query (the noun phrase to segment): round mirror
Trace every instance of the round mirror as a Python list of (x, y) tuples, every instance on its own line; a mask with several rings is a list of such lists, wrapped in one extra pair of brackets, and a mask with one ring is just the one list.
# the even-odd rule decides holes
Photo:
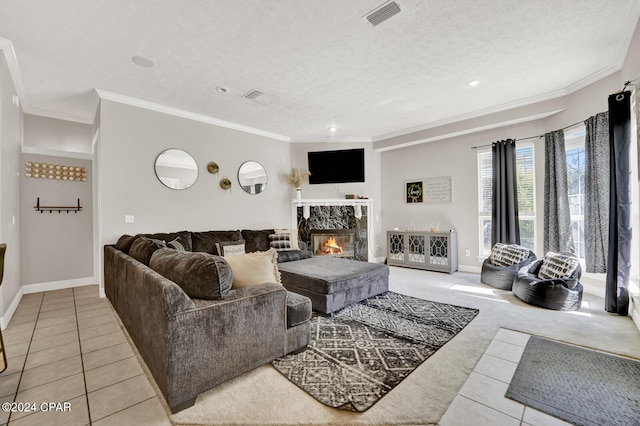
[(188, 153), (179, 149), (167, 149), (159, 154), (155, 162), (155, 172), (158, 178), (163, 184), (169, 188), (179, 190), (189, 188), (196, 180), (198, 176), (198, 168), (195, 159)]
[(238, 171), (238, 180), (240, 185), (244, 191), (250, 194), (258, 194), (264, 191), (267, 184), (267, 175), (266, 171), (262, 165), (255, 161), (247, 161), (241, 165)]

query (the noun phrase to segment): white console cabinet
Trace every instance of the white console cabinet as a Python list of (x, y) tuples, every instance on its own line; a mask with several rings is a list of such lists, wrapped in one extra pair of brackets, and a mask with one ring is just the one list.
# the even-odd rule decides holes
[(398, 231), (387, 231), (387, 264), (393, 266), (400, 266), (452, 273), (457, 271), (457, 234), (453, 232)]

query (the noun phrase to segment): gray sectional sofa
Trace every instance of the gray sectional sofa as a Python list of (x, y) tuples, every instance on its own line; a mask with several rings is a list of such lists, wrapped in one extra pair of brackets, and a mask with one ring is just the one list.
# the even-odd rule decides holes
[[(267, 283), (251, 287), (231, 289), (231, 270), (224, 259), (214, 255), (216, 242), (245, 240), (247, 252), (268, 249), (270, 230), (252, 231), (234, 231), (184, 232), (121, 237), (116, 244), (104, 246), (104, 284), (106, 295), (123, 323), (163, 394), (173, 413), (193, 405), (198, 394), (288, 353), (304, 349), (309, 341), (311, 310), (309, 298), (287, 291), (281, 284)], [(310, 257), (309, 253), (297, 251), (280, 254), (280, 260), (294, 260)], [(170, 246), (179, 247), (180, 251), (163, 248), (159, 240)]]

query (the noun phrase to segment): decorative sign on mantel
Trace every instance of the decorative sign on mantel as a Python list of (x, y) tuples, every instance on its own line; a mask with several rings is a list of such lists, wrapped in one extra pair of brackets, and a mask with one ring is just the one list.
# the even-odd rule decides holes
[(405, 182), (405, 202), (409, 204), (422, 203), (446, 203), (452, 201), (452, 181), (450, 176), (443, 177), (429, 178), (421, 180), (414, 180)]

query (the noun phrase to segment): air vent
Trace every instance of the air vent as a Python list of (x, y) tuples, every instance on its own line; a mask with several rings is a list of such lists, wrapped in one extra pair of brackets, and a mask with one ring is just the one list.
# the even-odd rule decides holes
[(374, 26), (376, 26), (390, 18), (400, 12), (401, 10), (398, 4), (392, 1), (381, 6), (375, 9), (371, 12), (365, 15), (366, 19)]
[(252, 100), (254, 100), (264, 94), (260, 91), (255, 89), (253, 89), (243, 95), (243, 97)]

